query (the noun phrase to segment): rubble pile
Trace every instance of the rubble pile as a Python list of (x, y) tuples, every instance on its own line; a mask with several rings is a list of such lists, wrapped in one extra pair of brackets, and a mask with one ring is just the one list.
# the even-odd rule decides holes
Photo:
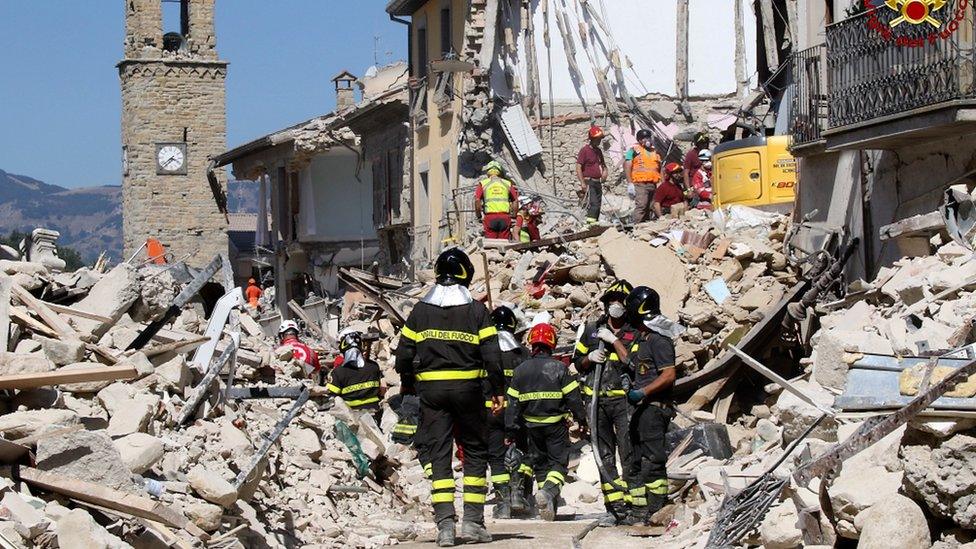
[[(279, 547), (318, 543), (323, 547), (378, 546), (415, 538), (426, 526), (427, 481), (410, 448), (390, 442), (389, 432), (396, 420), (388, 410), (384, 431), (369, 417), (352, 412), (340, 401), (328, 404), (317, 394), (302, 405), (277, 439), (273, 432), (296, 402), (294, 398), (225, 399), (223, 384), (204, 385), (201, 381), (210, 363), (193, 355), (212, 342), (205, 335), (218, 309), (197, 294), (139, 350), (126, 350), (152, 322), (165, 314), (181, 291), (198, 273), (181, 264), (136, 267), (123, 263), (104, 273), (85, 268), (73, 273), (54, 273), (38, 263), (5, 260), (0, 267), (0, 303), (9, 303), (10, 351), (0, 354), (0, 385), (7, 391), (0, 401), (0, 461), (7, 466), (0, 475), (0, 536), (13, 547), (125, 547), (164, 543), (190, 547), (194, 538), (221, 542), (220, 547)], [(303, 387), (304, 370), (248, 317), (241, 322), (235, 386)], [(217, 363), (240, 329), (232, 320), (217, 332), (212, 356)], [(269, 438), (275, 438), (264, 456), (259, 455)], [(240, 483), (236, 477), (253, 468), (253, 473)]]

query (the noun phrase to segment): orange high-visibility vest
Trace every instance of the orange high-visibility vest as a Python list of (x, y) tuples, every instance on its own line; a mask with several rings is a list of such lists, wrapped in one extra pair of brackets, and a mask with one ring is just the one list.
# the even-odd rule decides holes
[(635, 145), (633, 149), (635, 153), (631, 167), (631, 180), (635, 183), (658, 183), (660, 180), (660, 171), (661, 157), (655, 152), (649, 152), (641, 146)]

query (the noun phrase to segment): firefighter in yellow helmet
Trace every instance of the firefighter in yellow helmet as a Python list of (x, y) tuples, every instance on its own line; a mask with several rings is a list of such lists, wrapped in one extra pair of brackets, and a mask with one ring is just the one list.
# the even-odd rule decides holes
[(486, 238), (511, 239), (512, 214), (517, 211), (518, 191), (511, 181), (503, 177), (504, 171), (499, 162), (493, 160), (484, 166), (486, 175), (475, 189), (475, 209), (477, 214), (482, 221)]

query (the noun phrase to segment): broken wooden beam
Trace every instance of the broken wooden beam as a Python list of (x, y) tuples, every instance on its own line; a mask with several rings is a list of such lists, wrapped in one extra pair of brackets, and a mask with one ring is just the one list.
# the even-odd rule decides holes
[(581, 231), (557, 236), (533, 242), (512, 244), (507, 247), (506, 250), (519, 251), (534, 249), (566, 243), (600, 236), (609, 229), (609, 226), (597, 226)]
[(84, 502), (104, 507), (120, 513), (156, 521), (173, 527), (182, 529), (201, 540), (208, 540), (210, 536), (180, 513), (159, 502), (140, 496), (112, 489), (93, 483), (27, 467), (15, 467), (13, 471), (15, 479), (41, 489)]
[(63, 318), (44, 303), (18, 284), (12, 284), (10, 290), (13, 296), (19, 300), (31, 311), (38, 315), (44, 323), (56, 332), (61, 336), (71, 338), (79, 338), (80, 334)]
[(216, 378), (224, 365), (231, 361), (238, 346), (236, 338), (231, 344), (227, 346), (217, 360), (211, 364), (205, 375), (201, 381), (193, 390), (191, 396), (189, 396), (176, 421), (177, 425), (182, 425), (192, 417), (197, 408), (209, 393), (211, 384)]
[(44, 304), (55, 312), (67, 315), (96, 321), (103, 324), (111, 324), (114, 322), (111, 318), (81, 310), (73, 307), (52, 303), (45, 301)]
[(256, 451), (248, 465), (242, 469), (236, 478), (234, 485), (239, 490), (248, 481), (270, 449), (290, 423), (297, 415), (308, 400), (310, 396), (310, 392), (306, 389), (299, 396), (293, 405), (285, 415), (267, 435), (262, 434), (263, 442), (260, 448)]
[(389, 315), (389, 319), (394, 326), (399, 327), (404, 325), (406, 319), (402, 313), (398, 310), (382, 296), (381, 292), (368, 284), (368, 282), (362, 280), (352, 273), (341, 268), (339, 272), (339, 279), (356, 290), (362, 293), (369, 299), (375, 303), (385, 312)]
[(4, 376), (0, 376), (0, 390), (9, 389), (24, 389), (78, 383), (126, 380), (138, 377), (139, 373), (134, 364), (124, 366), (108, 366), (77, 370), (56, 370), (51, 372), (16, 374)]
[(787, 380), (747, 354), (734, 345), (729, 345), (728, 348), (734, 353), (748, 366), (760, 374), (774, 382), (785, 390), (826, 415), (833, 417), (836, 413), (831, 409), (822, 405), (802, 391), (797, 388)]
[(323, 338), (324, 334), (321, 328), (296, 301), (293, 299), (287, 302), (289, 308), (297, 317), (303, 321), (308, 329), (312, 331), (315, 336), (319, 338)]

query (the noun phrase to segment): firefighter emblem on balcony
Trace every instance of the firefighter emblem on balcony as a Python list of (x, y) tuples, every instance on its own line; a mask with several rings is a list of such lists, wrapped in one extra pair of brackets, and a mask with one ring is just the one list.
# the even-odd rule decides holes
[(924, 23), (928, 23), (936, 28), (940, 28), (942, 24), (938, 19), (932, 17), (932, 13), (943, 8), (948, 0), (885, 0), (885, 5), (891, 9), (900, 12), (900, 16), (894, 19), (889, 23), (892, 28), (906, 22), (914, 25), (918, 25)]

